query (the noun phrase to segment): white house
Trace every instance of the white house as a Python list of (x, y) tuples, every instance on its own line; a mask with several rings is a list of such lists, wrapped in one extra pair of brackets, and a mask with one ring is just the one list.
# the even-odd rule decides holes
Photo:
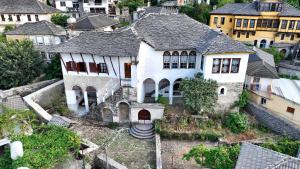
[(52, 23), (47, 21), (41, 21), (37, 22), (31, 23), (26, 23), (12, 30), (5, 33), (7, 40), (21, 40), (28, 39), (32, 41), (36, 48), (40, 51), (43, 58), (47, 60), (51, 60), (53, 56), (53, 52), (49, 52), (52, 50), (53, 46), (57, 45), (65, 41), (67, 37), (66, 32), (63, 28)]
[(57, 46), (55, 51), (60, 53), (68, 107), (79, 114), (88, 112), (98, 104), (101, 108), (101, 116), (104, 121), (124, 122), (128, 121), (135, 122), (150, 122), (155, 119), (161, 118), (163, 114), (163, 106), (154, 102), (160, 95), (168, 98), (170, 104), (180, 101), (181, 95), (179, 88), (180, 83), (183, 78), (192, 77), (197, 73), (202, 73), (206, 79), (215, 79), (219, 85), (219, 96), (217, 110), (222, 112), (229, 109), (243, 89), (243, 85), (246, 73), (249, 54), (253, 51), (241, 43), (233, 40), (224, 35), (213, 30), (207, 26), (192, 19), (185, 15), (173, 14), (148, 14), (129, 27), (111, 32), (86, 32), (64, 43)]
[(36, 22), (44, 20), (50, 21), (51, 20), (51, 16), (56, 13), (60, 13), (61, 11), (55, 8), (49, 6), (37, 0), (1, 0), (0, 3), (0, 32), (4, 32), (3, 31), (6, 25), (13, 25), (18, 26), (28, 22)]

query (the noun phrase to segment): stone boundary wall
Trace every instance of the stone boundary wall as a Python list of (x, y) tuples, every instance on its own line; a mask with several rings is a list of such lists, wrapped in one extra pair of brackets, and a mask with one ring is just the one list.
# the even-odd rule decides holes
[(282, 117), (279, 116), (267, 109), (257, 105), (256, 104), (251, 102), (252, 103), (248, 103), (246, 110), (249, 114), (254, 115), (257, 120), (267, 127), (273, 131), (282, 135), (286, 135), (289, 136), (294, 139), (299, 140), (300, 140), (300, 128), (295, 124)]
[(15, 95), (19, 95), (23, 96), (23, 97), (40, 89), (45, 87), (58, 81), (57, 79), (51, 79), (53, 80), (49, 80), (36, 83), (28, 85), (17, 87), (2, 91), (6, 97), (12, 96)]
[(156, 146), (156, 169), (162, 169), (162, 164), (161, 149), (161, 139), (159, 134), (155, 134)]
[(64, 81), (62, 80), (61, 80), (57, 82), (41, 89), (27, 96), (23, 97), (23, 98), (27, 105), (35, 111), (42, 120), (48, 122), (52, 119), (52, 115), (51, 115), (42, 108), (39, 104), (40, 98), (47, 97), (47, 94), (51, 94), (51, 93), (59, 88), (63, 88)]
[(291, 64), (281, 62), (279, 65), (279, 66), (278, 70), (280, 74), (287, 74), (299, 77), (300, 79), (300, 66), (289, 65)]
[(106, 158), (105, 154), (100, 154), (96, 156), (95, 162), (94, 164), (97, 169), (106, 169), (107, 164), (108, 162), (109, 169), (129, 169), (126, 166), (122, 165), (114, 160), (108, 157), (107, 156), (107, 161), (106, 163)]

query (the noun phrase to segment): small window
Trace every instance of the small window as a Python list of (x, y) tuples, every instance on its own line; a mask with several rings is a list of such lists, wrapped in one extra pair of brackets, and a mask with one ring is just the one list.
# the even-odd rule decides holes
[(237, 34), (237, 38), (240, 38), (240, 34), (242, 33), (238, 32)]
[(3, 15), (1, 15), (1, 20), (4, 21), (5, 21), (5, 16)]
[(285, 34), (281, 34), (281, 40), (284, 40), (285, 36)]
[(288, 106), (286, 112), (294, 114), (295, 110), (295, 108), (289, 107)]
[(274, 20), (273, 23), (273, 28), (278, 28), (279, 26), (279, 20)]
[(257, 22), (257, 27), (262, 27), (262, 19), (258, 19)]
[(45, 52), (41, 52), (41, 57), (44, 59), (46, 59), (46, 53)]
[(99, 63), (98, 66), (98, 72), (101, 73), (108, 73), (108, 71), (106, 63)]
[(266, 104), (267, 100), (266, 98), (262, 97), (261, 100), (261, 104), (264, 105)]
[(31, 15), (27, 15), (28, 21), (31, 21)]
[(43, 39), (43, 37), (37, 37), (37, 44), (39, 45), (43, 45), (44, 44)]
[(274, 41), (270, 41), (270, 46), (271, 48), (274, 43)]
[(77, 65), (77, 70), (80, 72), (86, 72), (86, 64), (83, 62), (78, 62)]
[(187, 68), (188, 53), (186, 51), (182, 51), (184, 52), (181, 52), (180, 61), (180, 68)]
[(257, 46), (257, 40), (254, 40), (254, 46)]
[(221, 24), (224, 25), (225, 23), (225, 17), (221, 17)]
[(18, 23), (19, 22), (22, 21), (20, 19), (20, 15), (16, 15)]
[(172, 69), (174, 69), (178, 68), (179, 60), (179, 52), (175, 51), (172, 53), (171, 61), (172, 63)]
[(214, 24), (218, 24), (218, 17), (214, 17)]
[(246, 34), (246, 38), (249, 38), (250, 33), (248, 31)]
[(299, 30), (300, 30), (300, 20), (299, 22), (298, 20), (296, 29)]
[(289, 24), (289, 30), (293, 30), (295, 26), (295, 21), (290, 21)]
[(260, 81), (260, 77), (254, 77), (253, 79), (253, 83), (259, 83)]
[(66, 6), (66, 2), (60, 2), (60, 6), (62, 7)]
[(72, 61), (68, 61), (70, 62), (66, 62), (67, 71), (76, 71), (77, 70), (76, 67), (76, 62)]
[(229, 22), (232, 23), (232, 18), (230, 18)]
[(238, 73), (239, 72), (240, 60), (239, 58), (236, 58), (232, 59), (231, 69), (231, 73)]
[(163, 57), (163, 68), (165, 69), (169, 69), (170, 67), (170, 58), (171, 60), (170, 52), (164, 52)]
[(281, 23), (281, 29), (286, 29), (287, 27), (287, 20), (282, 20)]
[(96, 72), (97, 73), (98, 72), (97, 68), (97, 64), (95, 63), (89, 63), (90, 72)]
[(223, 59), (222, 62), (222, 71), (220, 72), (225, 73), (229, 73), (229, 71), (231, 59)]
[(241, 27), (242, 19), (237, 19), (236, 23), (236, 27)]
[(221, 61), (221, 59), (213, 59), (213, 62), (212, 73), (220, 73)]
[(189, 55), (189, 59), (188, 68), (191, 69), (195, 68), (196, 64), (196, 52), (195, 51), (191, 51)]
[(250, 28), (254, 28), (255, 26), (255, 19), (251, 19), (250, 22)]
[(8, 15), (8, 19), (10, 22), (13, 21), (12, 15)]
[(200, 66), (201, 70), (203, 70), (204, 64), (204, 55), (202, 55), (201, 58), (201, 65)]
[(291, 35), (291, 40), (294, 40), (294, 34)]
[(50, 60), (54, 57), (54, 53), (49, 53), (48, 58), (49, 56), (49, 60)]
[(248, 19), (244, 19), (243, 22), (243, 28), (248, 28), (248, 22), (249, 20)]
[(219, 92), (219, 95), (225, 95), (225, 88), (221, 88)]
[(39, 21), (39, 17), (40, 16), (36, 15), (35, 16), (36, 21)]

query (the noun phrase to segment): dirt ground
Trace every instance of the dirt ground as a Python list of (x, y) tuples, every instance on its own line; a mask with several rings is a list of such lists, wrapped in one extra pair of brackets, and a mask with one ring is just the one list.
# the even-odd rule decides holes
[(182, 159), (184, 154), (188, 152), (191, 148), (200, 145), (198, 144), (203, 144), (207, 146), (207, 147), (211, 147), (216, 146), (215, 143), (208, 142), (192, 141), (187, 141), (169, 140), (162, 140), (162, 150), (161, 148), (162, 153), (162, 157), (163, 169), (193, 169), (200, 168), (200, 166), (196, 164), (196, 162), (192, 159), (188, 161)]
[(107, 152), (108, 156), (121, 164), (125, 165), (130, 169), (150, 169), (155, 168), (156, 163), (155, 162), (155, 140), (142, 140), (136, 139), (130, 135), (127, 127), (118, 128), (113, 130), (106, 127), (95, 126), (91, 124), (89, 125), (83, 120), (79, 120), (79, 123), (72, 126), (71, 129), (79, 134), (83, 138), (85, 138), (96, 144), (100, 146), (99, 149), (93, 152), (88, 156), (87, 161), (91, 162), (95, 155), (102, 153), (105, 153), (104, 147), (107, 147)]

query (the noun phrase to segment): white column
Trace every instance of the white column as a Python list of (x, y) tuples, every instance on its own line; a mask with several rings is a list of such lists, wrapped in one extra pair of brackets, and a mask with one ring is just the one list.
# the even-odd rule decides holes
[(169, 104), (171, 105), (173, 102), (173, 85), (175, 84), (171, 83), (169, 87)]
[(100, 94), (100, 92), (97, 92), (97, 105), (99, 105), (100, 104), (102, 100)]
[(155, 102), (158, 98), (159, 92), (159, 83), (155, 83)]
[(89, 111), (88, 96), (86, 90), (84, 93), (84, 97), (85, 107), (86, 112), (90, 112)]

